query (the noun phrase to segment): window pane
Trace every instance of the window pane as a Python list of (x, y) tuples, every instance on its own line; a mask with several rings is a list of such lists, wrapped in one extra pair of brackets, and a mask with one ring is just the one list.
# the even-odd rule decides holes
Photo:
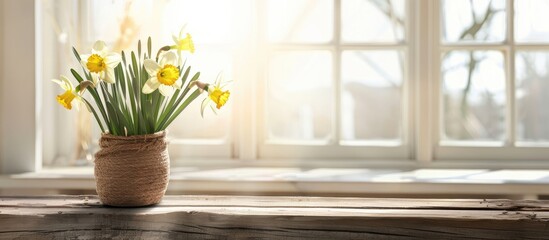
[(148, 36), (153, 36), (154, 44), (169, 44), (173, 43), (172, 34), (178, 34), (181, 28), (186, 25), (186, 30), (191, 33), (198, 49), (205, 44), (224, 44), (237, 42), (249, 35), (248, 28), (239, 26), (246, 17), (249, 23), (248, 13), (250, 7), (246, 0), (235, 0), (231, 1), (217, 0), (192, 0), (162, 1), (142, 0), (138, 1), (124, 0), (119, 1), (107, 0), (85, 1), (85, 5), (89, 5), (86, 29), (86, 41), (94, 43), (98, 38), (112, 44), (115, 49), (133, 49), (138, 39), (146, 40)]
[(506, 14), (505, 10), (506, 0), (481, 0), (467, 1), (445, 0), (441, 2), (442, 6), (442, 11), (441, 15), (442, 21), (442, 38), (444, 42), (500, 42), (505, 40), (506, 28)]
[(295, 42), (318, 43), (328, 42), (332, 40), (333, 30), (333, 0), (271, 0), (267, 2), (268, 26), (268, 39), (272, 42)]
[(400, 140), (401, 135), (402, 103), (401, 87), (403, 80), (403, 53), (396, 51), (344, 51), (342, 57), (341, 135), (342, 140)]
[(549, 141), (549, 109), (547, 105), (549, 102), (549, 76), (549, 52), (545, 51), (543, 52), (518, 52), (516, 56), (516, 87), (515, 91), (517, 110), (517, 139), (520, 141)]
[[(187, 25), (187, 29), (192, 35), (198, 50), (202, 44), (225, 44), (234, 43), (244, 40), (243, 38), (248, 36), (248, 28), (238, 25), (242, 23), (242, 16), (248, 20), (247, 15), (249, 10), (249, 3), (245, 0), (233, 0), (229, 1), (223, 0), (179, 0), (175, 1), (166, 1), (161, 17), (161, 27), (163, 31), (158, 35), (168, 36), (171, 41), (171, 34), (180, 32), (181, 26)], [(159, 26), (151, 26), (155, 29)], [(250, 23), (247, 21), (245, 27)], [(163, 1), (154, 1), (158, 3)]]
[(549, 9), (549, 0), (522, 0), (520, 1), (515, 1), (515, 37), (516, 41), (525, 42), (548, 42), (549, 40), (549, 19), (549, 14), (547, 14)]
[(404, 40), (405, 0), (390, 0), (384, 1), (362, 0), (343, 0), (341, 13), (342, 21), (342, 40), (346, 42), (401, 42)]
[(451, 51), (444, 56), (442, 64), (443, 111), (443, 139), (451, 140), (494, 141), (503, 139), (505, 134), (505, 104), (506, 100), (505, 87), (505, 74), (503, 53), (496, 51)]
[(268, 139), (297, 140), (325, 140), (330, 137), (332, 127), (333, 91), (333, 84), (332, 55), (327, 51), (297, 51), (295, 52), (286, 52), (275, 54), (271, 59), (267, 91), (268, 95), (266, 116)]
[[(139, 36), (135, 36), (137, 27), (143, 24), (142, 20), (152, 17), (152, 12), (145, 10), (152, 8), (152, 1), (139, 1), (135, 3), (128, 1), (95, 0), (93, 1), (81, 1), (84, 5), (88, 7), (87, 11), (88, 15), (86, 20), (87, 22), (85, 30), (86, 32), (85, 38), (86, 42), (94, 42), (98, 39), (108, 42), (115, 42), (121, 33), (121, 28), (117, 27), (125, 23), (124, 31), (129, 33), (127, 37), (136, 38)], [(143, 16), (138, 18), (132, 17), (129, 15), (138, 14)]]

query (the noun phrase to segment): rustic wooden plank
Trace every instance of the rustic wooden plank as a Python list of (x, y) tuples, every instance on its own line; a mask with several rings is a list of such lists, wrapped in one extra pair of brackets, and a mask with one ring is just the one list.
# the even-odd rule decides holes
[[(358, 198), (326, 197), (280, 197), (258, 196), (190, 196), (165, 196), (162, 202), (154, 207), (181, 206), (240, 206), (283, 207), (319, 207), (342, 208), (380, 208), (399, 209), (403, 208), (418, 209), (478, 209), (515, 210), (526, 210), (549, 211), (549, 201), (529, 200), (485, 199), (411, 199), (389, 198)], [(43, 196), (21, 197), (0, 197), (0, 207), (20, 206), (53, 207), (63, 207), (102, 206), (99, 200), (96, 196)]]
[(273, 239), (470, 239), (547, 239), (549, 235), (549, 206), (547, 201), (472, 200), (416, 199), (372, 199), (350, 198), (283, 197), (209, 196), (167, 196), (161, 204), (152, 207), (136, 208), (110, 208), (99, 205), (95, 196), (50, 196), (44, 197), (0, 197), (0, 238), (5, 239), (19, 238), (32, 239), (70, 238), (159, 239), (232, 239), (236, 238)]

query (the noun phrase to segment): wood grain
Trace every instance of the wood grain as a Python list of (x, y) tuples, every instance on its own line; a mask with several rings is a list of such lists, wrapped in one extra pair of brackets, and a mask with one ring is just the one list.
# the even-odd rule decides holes
[(0, 239), (20, 238), (25, 239), (240, 239), (462, 239), (549, 239), (549, 201), (472, 200), (418, 199), (337, 198), (303, 197), (190, 196), (166, 196), (160, 205), (141, 208), (114, 208), (102, 206), (96, 196), (46, 196), (42, 197), (0, 197)]

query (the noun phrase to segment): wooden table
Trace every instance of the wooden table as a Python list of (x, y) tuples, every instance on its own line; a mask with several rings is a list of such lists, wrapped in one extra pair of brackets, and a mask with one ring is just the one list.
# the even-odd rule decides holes
[(46, 196), (42, 197), (0, 197), (0, 239), (22, 238), (27, 239), (96, 239), (100, 238), (119, 239), (237, 239), (245, 238), (262, 239), (492, 239), (549, 239), (549, 201), (475, 200), (415, 199), (383, 199), (308, 197), (185, 196), (166, 196), (161, 204), (152, 207), (134, 208), (115, 208), (102, 206), (96, 196)]

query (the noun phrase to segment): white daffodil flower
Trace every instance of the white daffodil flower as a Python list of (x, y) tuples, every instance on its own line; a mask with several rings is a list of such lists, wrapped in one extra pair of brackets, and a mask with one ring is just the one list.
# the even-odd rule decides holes
[(149, 94), (153, 92), (157, 89), (159, 89), (160, 93), (166, 97), (171, 96), (176, 89), (181, 89), (182, 81), (180, 78), (180, 72), (177, 63), (177, 56), (172, 52), (166, 52), (162, 57), (159, 64), (153, 60), (149, 59), (144, 60), (144, 66), (150, 77), (144, 85), (141, 91), (145, 94)]
[(108, 51), (105, 42), (101, 41), (96, 41), (93, 46), (91, 54), (87, 54), (81, 55), (81, 63), (84, 67), (90, 71), (94, 85), (98, 84), (101, 79), (108, 83), (114, 83), (115, 79), (114, 68), (121, 62), (121, 58), (120, 54)]
[(57, 98), (58, 103), (67, 109), (71, 110), (72, 108), (72, 102), (73, 100), (77, 100), (77, 102), (74, 106), (76, 110), (79, 110), (79, 106), (82, 101), (82, 99), (80, 95), (76, 90), (73, 85), (68, 79), (68, 78), (62, 75), (61, 76), (61, 80), (56, 79), (52, 79), (52, 81), (60, 85), (62, 89), (66, 91), (62, 94), (57, 96), (56, 100)]

